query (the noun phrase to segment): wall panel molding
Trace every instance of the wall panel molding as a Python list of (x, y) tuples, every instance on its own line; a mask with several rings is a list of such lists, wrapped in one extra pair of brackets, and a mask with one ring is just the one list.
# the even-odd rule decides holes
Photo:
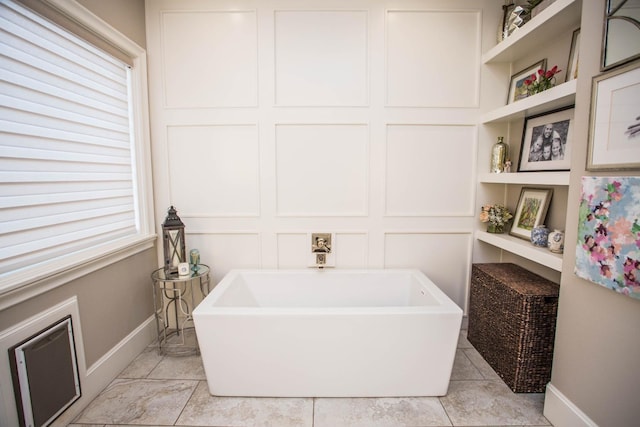
[(368, 10), (275, 10), (274, 15), (275, 73), (275, 104), (279, 106), (368, 106), (369, 81), (368, 76)]
[(260, 215), (260, 148), (257, 125), (215, 125), (167, 126), (168, 167), (169, 187), (171, 203), (178, 207), (180, 216), (205, 217), (256, 217)]
[[(398, 10), (386, 10), (385, 20), (386, 30), (386, 102), (388, 106), (405, 107), (467, 108), (479, 107), (479, 90), (481, 43), (481, 14), (479, 10)], [(416, 43), (416, 40), (435, 41), (435, 43)]]
[(434, 125), (412, 124), (395, 124), (386, 126), (385, 215), (390, 217), (415, 216), (433, 217), (472, 216), (475, 200), (475, 178), (477, 143), (477, 127), (473, 125)]
[(196, 108), (257, 106), (258, 98), (258, 51), (256, 10), (165, 10), (160, 13), (160, 28), (162, 40), (162, 68), (164, 80), (164, 105), (168, 108)]
[(368, 216), (369, 171), (369, 132), (367, 124), (277, 124), (276, 129), (276, 185), (277, 215), (284, 217), (335, 217)]

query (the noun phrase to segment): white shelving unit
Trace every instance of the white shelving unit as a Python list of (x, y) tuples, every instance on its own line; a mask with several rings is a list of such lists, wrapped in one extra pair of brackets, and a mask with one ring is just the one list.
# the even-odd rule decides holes
[(513, 62), (522, 56), (522, 52), (538, 49), (545, 44), (567, 29), (579, 26), (580, 23), (582, 0), (557, 0), (523, 26), (517, 29), (507, 38), (482, 55), (482, 61), (486, 64), (494, 62)]
[[(532, 49), (538, 49), (546, 43), (550, 42), (560, 34), (579, 27), (581, 14), (582, 0), (557, 0), (503, 41), (485, 53), (482, 57), (483, 64), (506, 62), (515, 62)], [(572, 80), (540, 93), (487, 112), (481, 118), (482, 124), (487, 125), (510, 122), (575, 104), (576, 80)], [(494, 234), (478, 230), (475, 234), (476, 239), (532, 261), (556, 271), (562, 271), (563, 256), (553, 253), (544, 248), (535, 247), (528, 241), (505, 234)], [(499, 174), (484, 173), (478, 174), (478, 181), (484, 185), (539, 185), (560, 187), (569, 185), (569, 172), (523, 172)]]
[(477, 231), (475, 237), (479, 240), (528, 259), (543, 265), (557, 271), (562, 271), (562, 255), (553, 253), (544, 248), (535, 247), (528, 241), (519, 238), (504, 234), (495, 234), (482, 231)]
[(545, 112), (574, 104), (576, 91), (576, 79), (559, 85), (545, 91), (512, 103), (491, 111), (482, 116), (482, 123), (486, 124), (510, 121)]
[(569, 186), (569, 172), (547, 172), (543, 173), (529, 172), (522, 172), (520, 173), (505, 173), (501, 174), (487, 173), (481, 174), (478, 178), (480, 183), (495, 184), (509, 184), (532, 185), (546, 185)]

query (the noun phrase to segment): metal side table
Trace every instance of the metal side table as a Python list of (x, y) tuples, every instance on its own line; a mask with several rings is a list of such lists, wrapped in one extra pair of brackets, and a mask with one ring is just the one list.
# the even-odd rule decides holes
[(192, 316), (192, 312), (198, 302), (209, 293), (210, 269), (207, 265), (198, 264), (196, 269), (192, 269), (189, 276), (179, 276), (175, 274), (167, 274), (163, 268), (156, 269), (151, 275), (153, 286), (154, 310), (157, 328), (159, 353), (178, 356), (183, 355), (200, 354)]

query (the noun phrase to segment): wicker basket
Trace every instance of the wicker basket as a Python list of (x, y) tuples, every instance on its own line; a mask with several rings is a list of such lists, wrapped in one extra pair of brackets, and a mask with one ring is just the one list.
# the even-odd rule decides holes
[(553, 353), (559, 286), (514, 264), (506, 263), (497, 264), (473, 264), (472, 269), (469, 314), (468, 339), (471, 343), (514, 392), (543, 392), (550, 379)]

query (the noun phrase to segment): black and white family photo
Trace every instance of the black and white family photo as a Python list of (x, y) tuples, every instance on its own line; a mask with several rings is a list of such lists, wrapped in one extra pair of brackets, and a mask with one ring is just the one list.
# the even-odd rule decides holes
[(570, 107), (543, 114), (526, 118), (524, 126), (518, 171), (557, 171), (569, 169), (574, 108)]
[(553, 123), (548, 123), (541, 126), (534, 127), (532, 132), (531, 147), (529, 153), (529, 162), (547, 161), (558, 160), (563, 160), (566, 146), (566, 138), (569, 126), (569, 120)]

